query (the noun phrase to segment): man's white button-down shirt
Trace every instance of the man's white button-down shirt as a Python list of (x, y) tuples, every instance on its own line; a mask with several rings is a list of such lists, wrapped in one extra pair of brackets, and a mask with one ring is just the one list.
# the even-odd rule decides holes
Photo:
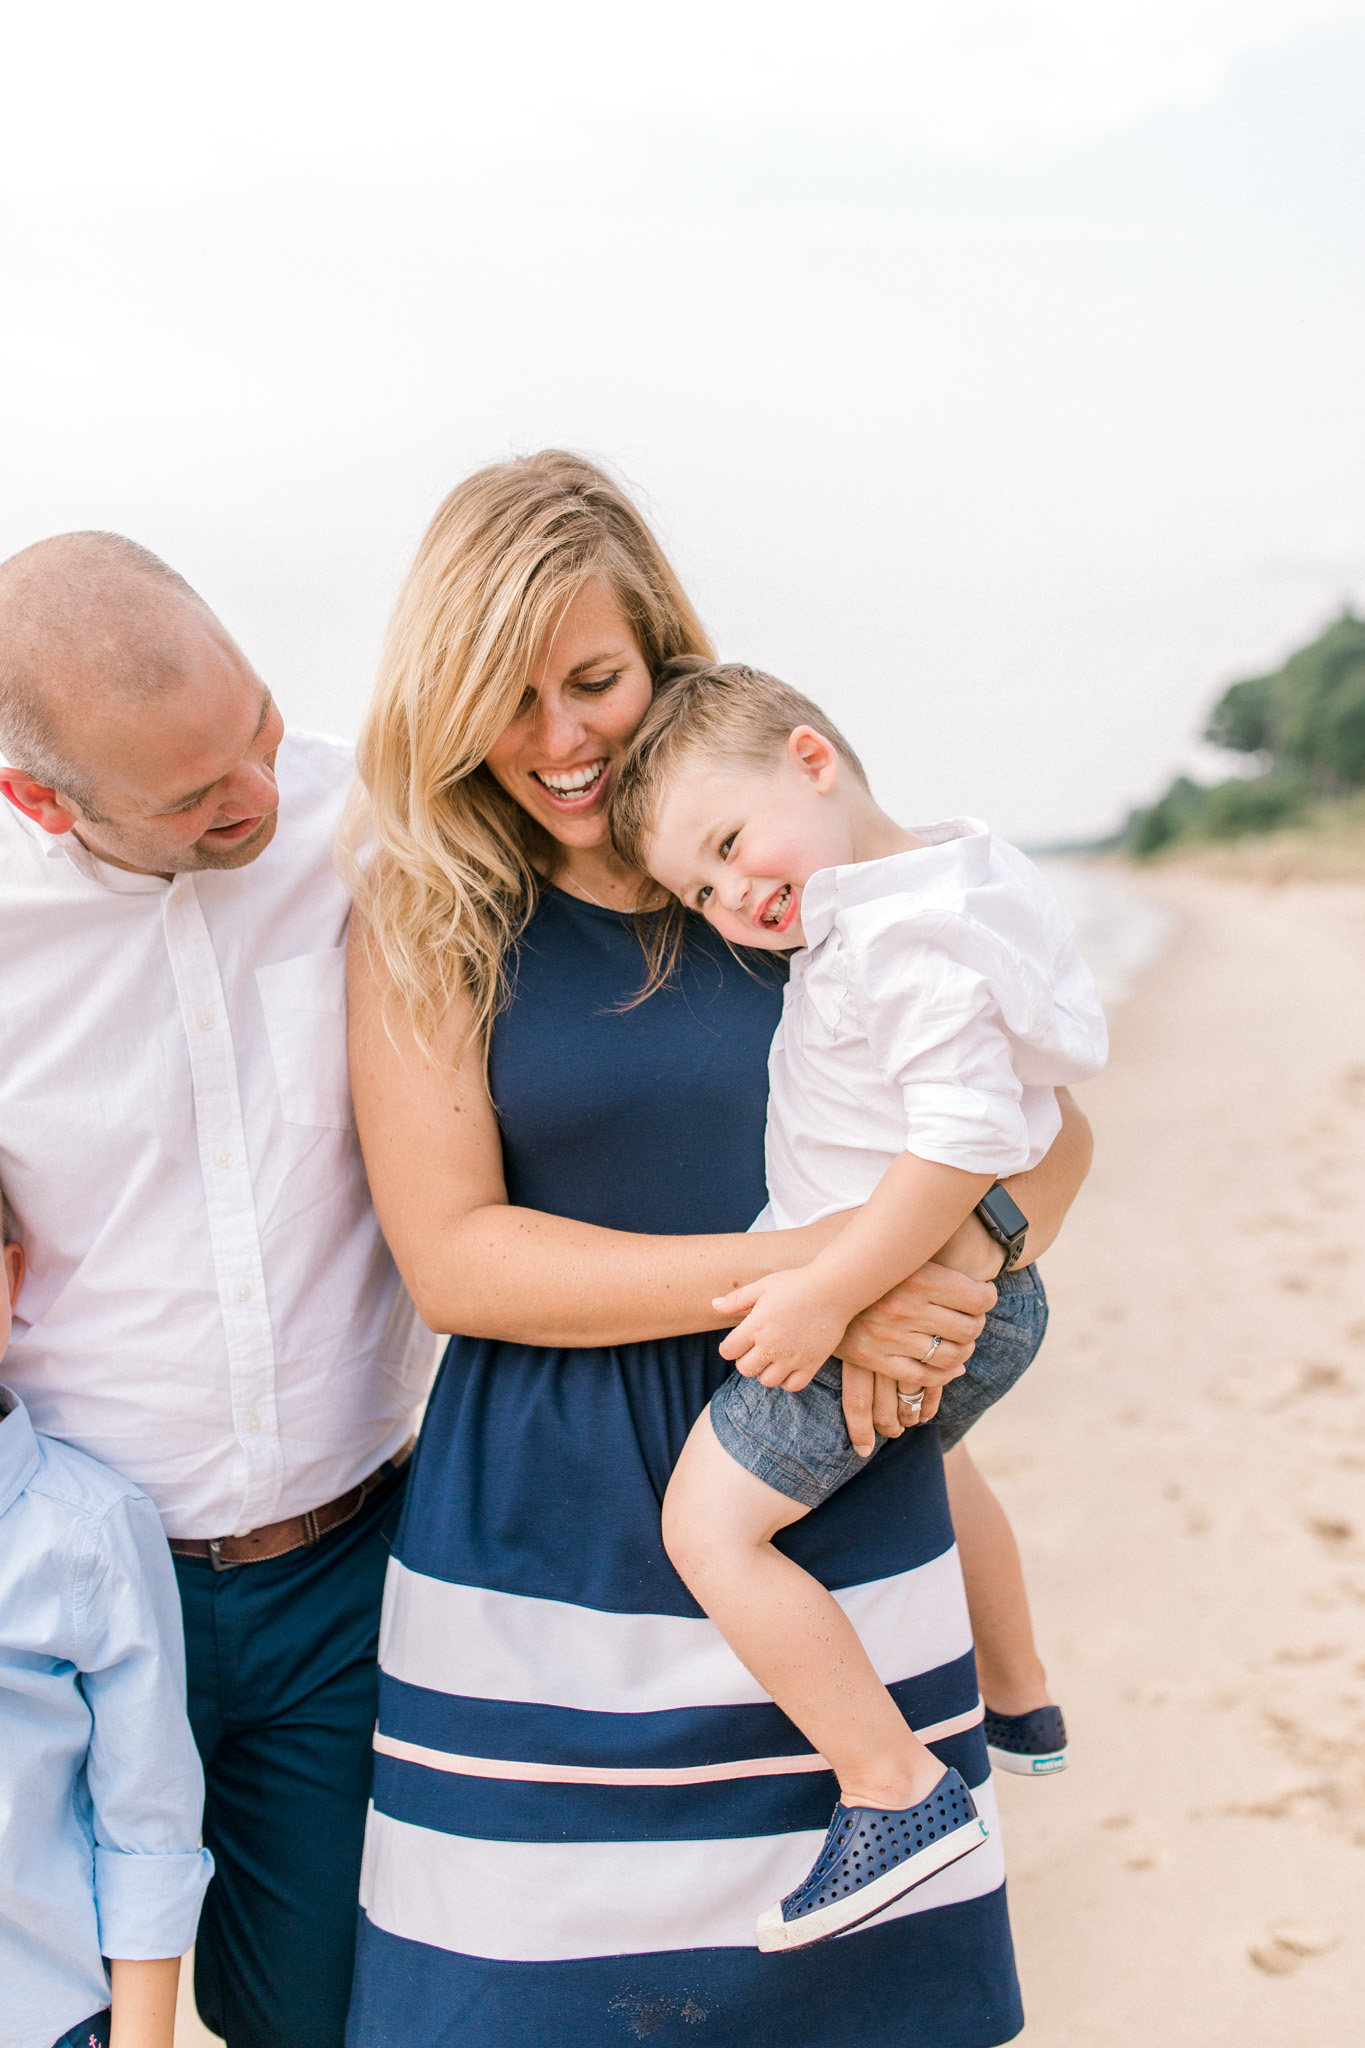
[(212, 1537), (240, 1533), (319, 1506), (346, 1491), (406, 1441), (430, 1375), (432, 1343), (400, 1282), (372, 1210), (353, 1122), (347, 1069), (344, 958), (348, 897), (332, 866), (332, 843), (352, 768), (350, 750), (335, 740), (289, 733), (276, 757), (281, 806), (274, 841), (247, 867), (161, 878), (127, 872), (93, 858), (72, 834), (52, 838), (0, 799), (0, 1181), (20, 1222), (28, 1262), (5, 1371), (41, 1431), (75, 1445), (140, 1486), (158, 1506), (169, 1536)]

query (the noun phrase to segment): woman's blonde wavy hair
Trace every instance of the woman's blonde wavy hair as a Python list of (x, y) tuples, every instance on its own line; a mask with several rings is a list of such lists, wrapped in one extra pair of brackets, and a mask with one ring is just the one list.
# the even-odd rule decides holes
[(386, 1018), (397, 1008), (429, 1055), (441, 1022), (460, 994), (472, 1005), (475, 1032), (485, 1038), (504, 993), (504, 960), (562, 855), (556, 841), (500, 786), (483, 762), (522, 704), (526, 688), (568, 604), (595, 578), (604, 582), (630, 624), (652, 677), (676, 655), (712, 653), (707, 636), (653, 534), (621, 486), (601, 468), (570, 452), (548, 450), (485, 468), (458, 485), (440, 506), (423, 539), (393, 614), (357, 750), (358, 781), (342, 825), (337, 853), (375, 962), (386, 976)]

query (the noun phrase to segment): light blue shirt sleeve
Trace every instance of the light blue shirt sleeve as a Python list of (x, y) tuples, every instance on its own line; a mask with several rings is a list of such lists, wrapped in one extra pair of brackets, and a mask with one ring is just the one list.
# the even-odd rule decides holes
[(213, 1860), (198, 1843), (203, 1800), (202, 1769), (185, 1713), (185, 1660), (179, 1597), (169, 1553), (156, 1509), (142, 1496), (125, 1496), (113, 1502), (89, 1534), (75, 1585), (77, 1670), (93, 1720), (86, 1769), (95, 1841), (95, 1896), (102, 1954), (114, 1959), (147, 1960), (181, 1955), (192, 1943)]
[(191, 1944), (213, 1861), (199, 1845), (204, 1781), (186, 1714), (183, 1632), (174, 1569), (156, 1510), (132, 1485), (70, 1446), (34, 1431), (22, 1401), (0, 1386), (0, 2048), (41, 2048), (108, 2004), (110, 1987), (103, 1957), (136, 1961), (178, 1956)]

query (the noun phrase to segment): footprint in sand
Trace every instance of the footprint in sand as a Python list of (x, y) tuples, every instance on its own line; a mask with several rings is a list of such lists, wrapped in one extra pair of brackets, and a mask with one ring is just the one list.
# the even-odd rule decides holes
[(1297, 1970), (1305, 1960), (1325, 1953), (1336, 1947), (1340, 1939), (1339, 1934), (1324, 1928), (1296, 1923), (1282, 1923), (1272, 1928), (1263, 1939), (1251, 1945), (1248, 1950), (1249, 1960), (1268, 1975), (1288, 1975)]
[(1330, 1547), (1345, 1545), (1351, 1541), (1355, 1533), (1353, 1524), (1344, 1519), (1330, 1516), (1309, 1517), (1307, 1526), (1322, 1542)]

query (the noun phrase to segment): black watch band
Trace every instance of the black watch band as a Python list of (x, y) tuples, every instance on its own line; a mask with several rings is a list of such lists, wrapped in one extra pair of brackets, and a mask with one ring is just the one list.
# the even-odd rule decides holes
[(1002, 1247), (1005, 1255), (1000, 1271), (1007, 1272), (1016, 1265), (1023, 1251), (1028, 1228), (1028, 1219), (1002, 1185), (997, 1182), (976, 1206), (975, 1212), (994, 1241)]

